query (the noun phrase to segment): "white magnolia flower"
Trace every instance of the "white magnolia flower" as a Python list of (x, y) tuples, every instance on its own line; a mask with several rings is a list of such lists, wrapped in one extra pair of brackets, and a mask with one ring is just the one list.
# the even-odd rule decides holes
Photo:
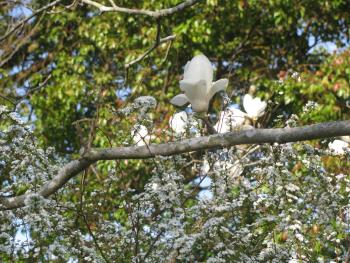
[(350, 143), (350, 136), (341, 136), (340, 139), (348, 143)]
[(214, 129), (219, 133), (224, 133), (232, 131), (233, 129), (243, 125), (244, 121), (245, 123), (245, 118), (246, 114), (243, 112), (237, 109), (231, 108), (229, 108), (225, 111), (220, 112), (219, 118), (218, 122), (214, 125)]
[(185, 94), (180, 94), (174, 97), (170, 102), (175, 105), (179, 106), (183, 106), (187, 103), (191, 103), (192, 109), (196, 112), (207, 112), (209, 105), (210, 100), (217, 92), (225, 90), (228, 84), (228, 79), (220, 79), (213, 83), (213, 69), (211, 63), (205, 55), (196, 55), (191, 61), (186, 64), (184, 71), (184, 78), (180, 82), (180, 88)]
[(133, 142), (138, 146), (143, 146), (150, 143), (151, 139), (155, 138), (149, 134), (147, 128), (143, 125), (135, 125), (131, 133), (131, 135), (133, 138)]
[(173, 115), (170, 119), (169, 124), (173, 131), (177, 134), (182, 134), (186, 132), (186, 128), (188, 124), (188, 119), (187, 114), (184, 110)]
[(350, 144), (342, 140), (334, 140), (334, 141), (329, 143), (328, 146), (330, 150), (334, 152), (334, 153), (339, 155), (343, 155), (345, 152), (344, 148), (348, 148)]
[(246, 94), (243, 99), (243, 106), (249, 117), (250, 118), (255, 120), (262, 116), (267, 105), (266, 102), (260, 100), (262, 99), (258, 98), (253, 98), (251, 95), (247, 94)]

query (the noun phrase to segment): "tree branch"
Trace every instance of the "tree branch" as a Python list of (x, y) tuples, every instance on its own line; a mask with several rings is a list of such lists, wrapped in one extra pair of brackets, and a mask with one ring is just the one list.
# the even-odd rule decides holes
[(134, 64), (139, 62), (147, 56), (161, 44), (170, 41), (174, 40), (176, 36), (172, 35), (164, 38), (160, 38), (160, 18), (168, 16), (180, 11), (201, 1), (202, 0), (187, 0), (182, 3), (170, 8), (162, 9), (154, 11), (141, 9), (134, 9), (121, 7), (117, 6), (113, 0), (109, 0), (111, 6), (106, 6), (100, 3), (90, 0), (82, 0), (83, 3), (94, 6), (102, 12), (118, 12), (137, 15), (145, 15), (150, 16), (157, 19), (157, 34), (156, 39), (154, 45), (136, 59), (126, 64), (125, 65), (125, 69), (128, 70), (128, 68)]
[[(156, 156), (169, 156), (189, 152), (209, 149), (229, 147), (236, 145), (245, 144), (276, 143), (284, 143), (317, 139), (329, 138), (339, 136), (350, 135), (350, 121), (336, 121), (291, 128), (257, 129), (238, 131), (195, 138), (185, 139), (181, 141), (159, 144), (153, 144), (146, 146), (138, 146), (122, 147), (99, 149), (93, 149), (85, 154), (81, 159), (72, 161), (65, 165), (52, 180), (48, 182), (39, 189), (38, 194), (47, 197), (51, 195), (61, 188), (67, 181), (85, 169), (90, 165), (100, 160), (137, 159), (153, 158)], [(16, 197), (0, 197), (1, 210), (6, 210), (18, 208), (24, 206), (24, 201), (28, 194), (24, 194)]]
[(154, 18), (158, 18), (168, 16), (180, 11), (186, 8), (187, 7), (191, 6), (200, 1), (201, 0), (188, 0), (176, 6), (170, 8), (162, 9), (155, 11), (140, 9), (133, 9), (121, 7), (117, 6), (113, 1), (110, 1), (112, 6), (106, 6), (94, 1), (90, 0), (82, 0), (82, 2), (86, 4), (91, 5), (97, 8), (102, 12), (119, 12), (123, 13), (141, 15), (145, 15), (150, 16)]
[[(35, 25), (29, 32), (28, 34), (18, 41), (18, 44), (16, 43), (11, 53), (9, 54), (5, 54), (3, 59), (0, 62), (0, 68), (4, 66), (18, 51), (23, 46), (28, 43), (28, 42), (32, 36), (38, 32), (38, 28), (45, 14), (45, 12), (39, 19), (39, 20)], [(1, 55), (0, 58), (2, 57)]]
[(36, 10), (30, 15), (24, 19), (20, 21), (9, 30), (4, 36), (0, 37), (0, 42), (1, 42), (8, 37), (15, 31), (26, 23), (31, 19), (34, 17), (50, 8), (55, 6), (61, 2), (63, 0), (57, 0), (52, 2), (47, 5), (42, 7), (37, 10)]
[(176, 37), (176, 35), (172, 35), (167, 37), (159, 39), (155, 44), (144, 53), (140, 56), (134, 60), (126, 64), (125, 65), (125, 69), (127, 69), (134, 64), (139, 62), (145, 58), (147, 56), (155, 49), (161, 44), (169, 41), (173, 41)]

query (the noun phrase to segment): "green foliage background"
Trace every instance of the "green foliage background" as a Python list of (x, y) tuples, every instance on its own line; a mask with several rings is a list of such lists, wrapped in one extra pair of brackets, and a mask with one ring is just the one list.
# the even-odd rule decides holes
[[(346, 43), (349, 33), (348, 1), (243, 1), (202, 1), (195, 6), (161, 20), (161, 37), (176, 34), (176, 40), (169, 48), (166, 42), (148, 57), (128, 70), (127, 75), (124, 65), (139, 56), (154, 44), (156, 33), (156, 21), (149, 17), (115, 13), (102, 13), (90, 6), (78, 6), (72, 11), (64, 11), (42, 17), (37, 32), (1, 70), (1, 89), (4, 96), (16, 96), (18, 87), (27, 90), (36, 87), (51, 74), (44, 88), (31, 94), (28, 101), (35, 115), (35, 128), (44, 145), (52, 145), (62, 152), (73, 152), (81, 147), (71, 123), (79, 119), (101, 117), (103, 123), (99, 123), (111, 137), (111, 141), (118, 144), (119, 140), (112, 135), (116, 133), (110, 119), (110, 110), (119, 108), (126, 102), (116, 95), (117, 91), (131, 89), (130, 100), (141, 95), (154, 95), (159, 101), (156, 118), (161, 126), (173, 108), (168, 102), (179, 91), (178, 82), (181, 77), (183, 65), (196, 53), (203, 52), (215, 63), (217, 78), (229, 77), (230, 81), (228, 91), (234, 101), (240, 102), (236, 94), (242, 94), (252, 84), (258, 85), (258, 91), (263, 97), (277, 99), (283, 104), (278, 109), (298, 114), (302, 104), (309, 99), (319, 102), (325, 109), (315, 120), (339, 119), (346, 110), (344, 102), (349, 95), (348, 79), (349, 75), (347, 53), (341, 54), (337, 63), (326, 55), (310, 53), (313, 44), (310, 38), (319, 42), (332, 41), (341, 46)], [(180, 1), (120, 1), (118, 5), (133, 8), (156, 9), (175, 6)], [(283, 85), (274, 84), (280, 71), (301, 72), (302, 83), (289, 82)], [(95, 138), (95, 146), (107, 146), (105, 139)], [(23, 114), (29, 113), (28, 107), (23, 107)], [(337, 92), (331, 87), (338, 84)], [(41, 1), (32, 1), (39, 6)], [(14, 35), (7, 43), (16, 39)], [(125, 130), (122, 125), (118, 130)], [(5, 32), (4, 24), (1, 32)]]

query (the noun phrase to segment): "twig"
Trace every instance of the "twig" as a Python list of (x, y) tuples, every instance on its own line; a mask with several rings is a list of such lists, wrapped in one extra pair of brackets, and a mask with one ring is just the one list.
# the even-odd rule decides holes
[(167, 37), (159, 39), (159, 40), (158, 44), (153, 45), (151, 48), (146, 51), (146, 52), (136, 59), (130, 62), (125, 65), (125, 69), (129, 69), (128, 68), (136, 63), (140, 62), (142, 60), (147, 56), (155, 49), (161, 44), (169, 41), (173, 41), (176, 37), (176, 35), (172, 35)]
[(9, 98), (5, 96), (0, 94), (0, 98), (1, 98), (9, 102), (15, 106), (16, 104), (16, 102)]
[(9, 36), (16, 30), (22, 26), (26, 23), (31, 19), (39, 14), (44, 11), (56, 5), (62, 1), (63, 0), (57, 0), (45, 6), (34, 11), (31, 15), (24, 19), (20, 21), (9, 30), (4, 36), (0, 37), (0, 42), (1, 42)]
[(113, 0), (109, 0), (109, 1), (114, 8), (118, 8), (118, 7), (114, 2)]
[(53, 75), (49, 74), (42, 83), (39, 84), (36, 88), (30, 89), (22, 96), (16, 97), (16, 101), (15, 102), (13, 111), (14, 110), (15, 110), (20, 102), (24, 99), (26, 98), (32, 93), (36, 91), (41, 89), (41, 88), (45, 86), (48, 81), (52, 76)]
[[(170, 8), (162, 9), (154, 11), (141, 9), (134, 9), (121, 7), (117, 6), (113, 0), (109, 0), (111, 6), (106, 6), (97, 2), (90, 0), (82, 0), (82, 2), (86, 4), (91, 5), (99, 9), (100, 12), (118, 12), (137, 15), (145, 15), (150, 16), (157, 19), (157, 33), (156, 40), (153, 46), (140, 56), (134, 60), (126, 64), (125, 65), (125, 75), (127, 80), (128, 72), (128, 68), (144, 59), (148, 55), (161, 44), (170, 41), (174, 40), (176, 36), (172, 35), (164, 38), (160, 38), (160, 18), (168, 16), (180, 11), (201, 1), (202, 0), (187, 0), (180, 4), (176, 6)], [(168, 49), (167, 52), (168, 55)]]
[(0, 62), (0, 68), (4, 66), (18, 51), (21, 47), (27, 43), (31, 36), (37, 32), (38, 27), (40, 24), (44, 16), (44, 13), (39, 19), (39, 20), (26, 36), (22, 38), (9, 55), (1, 61)]
[(210, 122), (207, 116), (203, 116), (205, 117), (200, 117), (205, 124), (207, 128), (208, 133), (211, 134), (216, 134), (217, 132)]
[(81, 211), (82, 217), (85, 224), (88, 230), (88, 231), (92, 238), (94, 242), (96, 247), (100, 253), (102, 257), (105, 261), (107, 263), (109, 263), (109, 261), (105, 255), (101, 247), (99, 246), (97, 238), (96, 238), (91, 229), (89, 225), (86, 217), (83, 211)]
[(163, 64), (167, 59), (170, 49), (172, 45), (173, 41), (171, 41), (168, 45), (165, 56), (164, 57), (162, 61)]
[(83, 205), (84, 207), (84, 197), (85, 187), (85, 183), (87, 172), (87, 170), (85, 170), (81, 180), (81, 188), (80, 203), (79, 207), (80, 213), (87, 228), (89, 233), (91, 236), (94, 242), (96, 247), (99, 251), (104, 260), (108, 263), (109, 262), (100, 246), (99, 246), (97, 238), (95, 236), (92, 231), (85, 215)]
[(121, 7), (117, 6), (114, 2), (110, 0), (109, 2), (110, 2), (112, 6), (106, 6), (94, 1), (90, 0), (82, 0), (82, 2), (86, 4), (91, 5), (99, 9), (99, 11), (104, 12), (118, 12), (130, 14), (141, 15), (145, 15), (150, 16), (154, 18), (158, 18), (168, 16), (180, 11), (187, 7), (194, 5), (196, 3), (202, 1), (200, 0), (188, 0), (176, 6), (170, 8), (162, 9), (155, 11), (140, 9), (134, 9)]
[(349, 245), (345, 259), (344, 258), (344, 263), (349, 263), (350, 251), (350, 245)]
[[(182, 201), (181, 206), (181, 207), (191, 198), (192, 198), (197, 191), (200, 190), (200, 184), (205, 180), (203, 179), (207, 178), (207, 173), (206, 175), (202, 177), (198, 183), (187, 197)], [(163, 228), (157, 235), (154, 239), (151, 245), (143, 258), (144, 263), (150, 254), (151, 253), (154, 246), (161, 236), (164, 234), (165, 230)], [(164, 212), (167, 209), (164, 209), (158, 213), (156, 214), (158, 215)], [(211, 166), (209, 170), (212, 170), (212, 166)]]

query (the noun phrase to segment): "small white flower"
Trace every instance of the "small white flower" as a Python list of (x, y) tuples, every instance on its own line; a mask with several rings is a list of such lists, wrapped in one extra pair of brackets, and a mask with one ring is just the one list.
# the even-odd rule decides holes
[(131, 133), (131, 135), (133, 138), (133, 142), (138, 146), (143, 146), (150, 143), (151, 139), (155, 138), (149, 134), (147, 128), (143, 125), (135, 125)]
[(153, 183), (155, 182), (151, 183), (151, 185), (150, 185), (152, 190), (154, 191), (158, 190), (160, 186), (159, 185), (158, 183)]
[(266, 102), (260, 100), (262, 99), (258, 98), (253, 98), (251, 95), (247, 94), (246, 94), (243, 99), (243, 106), (249, 117), (250, 118), (255, 120), (262, 116), (267, 105)]
[(207, 159), (204, 159), (204, 160), (201, 167), (201, 174), (205, 174), (204, 175), (208, 173), (210, 170), (210, 165)]
[(191, 61), (186, 64), (184, 72), (184, 78), (180, 82), (180, 88), (185, 94), (180, 94), (174, 97), (170, 102), (175, 105), (179, 106), (183, 106), (187, 103), (191, 103), (192, 109), (196, 112), (207, 112), (209, 105), (210, 100), (217, 92), (225, 90), (228, 84), (228, 79), (220, 79), (213, 83), (213, 69), (211, 63), (205, 55), (196, 55)]
[(300, 233), (296, 233), (295, 236), (300, 242), (303, 242), (304, 240), (303, 234), (302, 236)]
[(184, 110), (173, 115), (170, 119), (169, 124), (173, 131), (177, 134), (182, 134), (186, 132), (186, 128), (188, 124), (188, 119), (187, 114)]
[(348, 148), (350, 144), (342, 140), (334, 140), (334, 141), (329, 143), (328, 146), (330, 150), (334, 152), (334, 153), (339, 155), (343, 155), (345, 152), (344, 148)]
[(229, 108), (225, 111), (220, 112), (218, 121), (214, 126), (215, 130), (219, 133), (224, 133), (232, 131), (233, 129), (243, 125), (245, 118), (246, 114), (243, 112), (237, 109), (231, 108)]

